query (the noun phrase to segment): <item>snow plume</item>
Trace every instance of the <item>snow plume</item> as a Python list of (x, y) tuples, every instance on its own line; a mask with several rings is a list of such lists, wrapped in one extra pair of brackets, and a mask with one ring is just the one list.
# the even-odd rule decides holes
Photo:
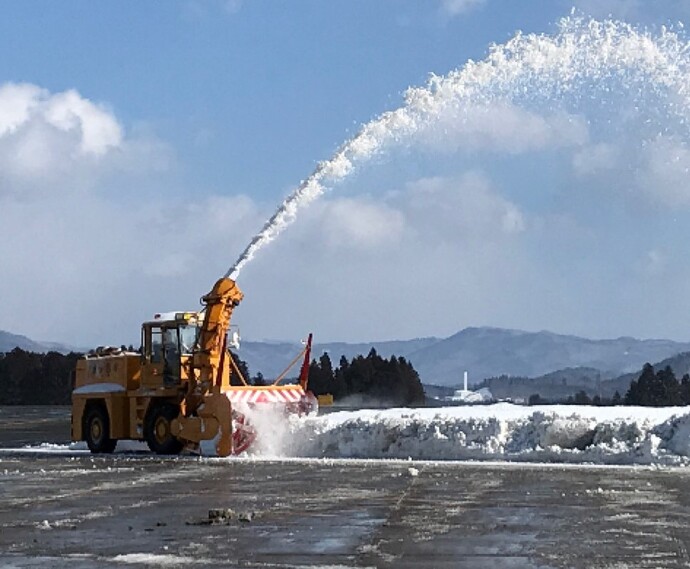
[(252, 429), (256, 434), (256, 438), (249, 449), (249, 454), (254, 456), (271, 457), (279, 457), (287, 453), (293, 452), (287, 413), (283, 405), (262, 404), (252, 408), (241, 404), (235, 404), (234, 409), (240, 411), (245, 417)]
[(665, 28), (654, 34), (617, 21), (599, 21), (572, 16), (561, 20), (558, 33), (552, 36), (520, 33), (503, 45), (493, 46), (487, 58), (480, 62), (471, 61), (445, 76), (432, 76), (425, 87), (409, 88), (405, 94), (405, 104), (397, 110), (387, 112), (363, 126), (359, 133), (341, 146), (332, 158), (319, 164), (313, 173), (285, 200), (228, 271), (227, 276), (236, 279), (243, 268), (263, 246), (275, 239), (296, 217), (299, 210), (318, 197), (328, 188), (349, 176), (357, 165), (383, 152), (392, 145), (413, 144), (441, 121), (467, 125), (478, 108), (495, 104), (532, 106), (538, 104), (555, 105), (560, 102), (578, 106), (580, 100), (606, 99), (612, 91), (627, 93), (633, 109), (654, 99), (654, 107), (667, 114), (676, 128), (686, 135), (690, 113), (690, 57), (688, 44), (675, 33)]

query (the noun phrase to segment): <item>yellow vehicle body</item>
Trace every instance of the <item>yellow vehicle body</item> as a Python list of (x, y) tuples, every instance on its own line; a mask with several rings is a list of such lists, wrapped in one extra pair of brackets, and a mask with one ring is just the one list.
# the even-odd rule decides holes
[[(159, 454), (177, 454), (184, 448), (197, 450), (201, 441), (214, 439), (217, 455), (222, 456), (245, 451), (257, 436), (242, 413), (265, 404), (280, 404), (288, 413), (316, 409), (316, 398), (307, 392), (311, 334), (303, 351), (271, 386), (250, 386), (242, 376), (227, 348), (227, 338), (232, 312), (244, 296), (232, 279), (222, 277), (202, 300), (205, 307), (201, 312), (182, 312), (160, 315), (142, 325), (141, 354), (111, 349), (99, 349), (78, 361), (72, 400), (71, 436), (73, 441), (86, 441), (91, 452), (106, 453), (114, 451), (118, 440), (146, 441), (150, 449)], [(298, 385), (277, 385), (303, 353), (304, 357)], [(232, 375), (237, 375), (239, 385), (231, 385)], [(238, 428), (233, 437), (233, 419)]]
[(323, 407), (332, 406), (334, 403), (334, 398), (332, 394), (328, 393), (326, 394), (318, 395), (317, 399), (319, 407)]
[(145, 440), (153, 451), (162, 454), (176, 454), (184, 447), (196, 448), (202, 440), (216, 440), (216, 453), (226, 457), (232, 450), (232, 422), (230, 401), (223, 393), (230, 387), (231, 365), (226, 343), (232, 310), (244, 297), (233, 280), (225, 278), (219, 280), (210, 293), (201, 298), (206, 308), (200, 312), (177, 313), (144, 323), (142, 327), (142, 354), (117, 350), (100, 349), (78, 361), (72, 400), (71, 436), (73, 441), (86, 440), (91, 452), (113, 452), (118, 439)]

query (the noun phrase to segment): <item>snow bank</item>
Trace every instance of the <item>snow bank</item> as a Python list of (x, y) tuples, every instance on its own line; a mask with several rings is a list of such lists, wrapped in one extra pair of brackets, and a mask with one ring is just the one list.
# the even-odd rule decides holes
[[(528, 407), (504, 403), (499, 404), (432, 408), (341, 411), (301, 417), (270, 414), (264, 417), (250, 417), (258, 433), (258, 439), (247, 454), (251, 460), (312, 458), (373, 459), (460, 460), (578, 463), (620, 465), (633, 464), (690, 465), (690, 407), (660, 408), (625, 407), (553, 406)], [(79, 454), (88, 452), (84, 443), (61, 445), (45, 443), (21, 449), (1, 449), (0, 454), (22, 452)], [(133, 441), (119, 441), (116, 453), (133, 453), (148, 452), (145, 444)]]
[(288, 423), (289, 437), (284, 437), (281, 451), (271, 456), (347, 458), (447, 460), (495, 460), (613, 464), (690, 464), (690, 407), (662, 408), (562, 406), (527, 407), (501, 403), (493, 405), (420, 409), (403, 409), (344, 411), (313, 417), (290, 417)]
[(110, 393), (125, 392), (125, 387), (119, 384), (111, 383), (96, 383), (82, 386), (73, 390), (73, 394), (82, 394), (105, 393)]

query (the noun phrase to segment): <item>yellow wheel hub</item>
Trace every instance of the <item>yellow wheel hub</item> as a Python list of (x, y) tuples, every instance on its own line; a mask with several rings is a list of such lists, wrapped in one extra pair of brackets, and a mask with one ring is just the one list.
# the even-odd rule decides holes
[(155, 437), (159, 443), (163, 443), (169, 438), (170, 432), (170, 427), (168, 422), (165, 418), (161, 417), (156, 420), (154, 428)]
[(91, 424), (91, 438), (94, 440), (99, 440), (102, 434), (103, 430), (100, 420), (94, 420)]

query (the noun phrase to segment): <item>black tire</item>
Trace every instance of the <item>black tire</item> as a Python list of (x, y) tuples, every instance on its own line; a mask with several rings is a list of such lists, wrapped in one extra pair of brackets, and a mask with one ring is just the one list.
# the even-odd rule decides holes
[(93, 453), (112, 453), (116, 446), (117, 440), (110, 438), (110, 432), (109, 417), (106, 408), (102, 405), (90, 405), (87, 409), (84, 419), (83, 428), (84, 437), (87, 443), (89, 450)]
[(161, 455), (175, 455), (180, 453), (183, 448), (183, 443), (178, 439), (172, 435), (171, 428), (172, 421), (179, 416), (179, 406), (167, 403), (155, 405), (148, 411), (144, 424), (144, 437), (151, 451)]

